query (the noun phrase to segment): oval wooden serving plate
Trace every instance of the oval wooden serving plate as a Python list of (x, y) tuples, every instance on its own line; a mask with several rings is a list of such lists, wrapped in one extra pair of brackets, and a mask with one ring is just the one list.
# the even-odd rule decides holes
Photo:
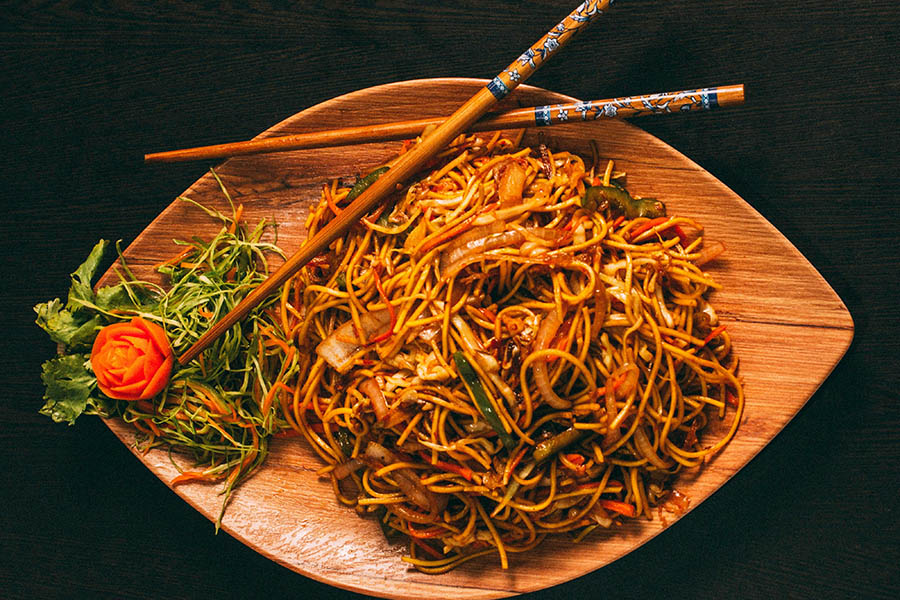
[[(741, 360), (740, 372), (746, 384), (747, 408), (737, 436), (724, 451), (698, 471), (681, 475), (676, 486), (696, 506), (721, 486), (769, 442), (801, 408), (836, 365), (851, 341), (854, 326), (845, 305), (806, 259), (753, 208), (687, 157), (632, 124), (614, 121), (596, 121), (528, 131), (525, 142), (536, 144), (540, 134), (551, 148), (567, 148), (590, 158), (589, 140), (596, 140), (602, 157), (615, 159), (617, 169), (626, 171), (631, 192), (664, 200), (672, 213), (690, 216), (704, 224), (709, 238), (724, 241), (728, 252), (709, 269), (724, 288), (712, 297), (721, 319), (728, 327)], [(593, 571), (638, 547), (665, 528), (660, 520), (636, 522), (572, 545), (567, 535), (549, 539), (528, 555), (510, 555), (510, 569), (502, 571), (496, 556), (470, 562), (447, 575), (421, 575), (400, 561), (404, 547), (388, 545), (375, 521), (361, 518), (335, 501), (329, 482), (315, 475), (322, 462), (299, 439), (275, 440), (267, 463), (234, 494), (223, 521), (224, 530), (264, 555), (308, 577), (346, 589), (391, 598), (495, 598), (545, 588)], [(305, 238), (303, 225), (309, 204), (318, 200), (322, 183), (332, 178), (354, 176), (394, 155), (398, 142), (233, 158), (215, 169), (251, 223), (267, 217), (278, 221), (278, 244), (290, 254)], [(467, 79), (432, 79), (383, 85), (341, 96), (301, 112), (261, 134), (268, 136), (449, 114), (486, 82)], [(171, 240), (215, 232), (219, 224), (188, 203), (174, 201), (125, 252), (138, 277), (153, 278), (153, 265), (175, 253)], [(221, 499), (218, 486), (187, 484), (174, 490), (211, 521), (219, 514)], [(507, 108), (573, 101), (567, 96), (523, 85), (506, 102)], [(227, 210), (216, 182), (207, 174), (184, 193), (198, 202)], [(164, 451), (135, 455), (166, 484), (177, 474)], [(124, 443), (133, 447), (133, 430), (118, 420), (108, 420), (108, 425)], [(669, 526), (677, 519), (667, 516)]]

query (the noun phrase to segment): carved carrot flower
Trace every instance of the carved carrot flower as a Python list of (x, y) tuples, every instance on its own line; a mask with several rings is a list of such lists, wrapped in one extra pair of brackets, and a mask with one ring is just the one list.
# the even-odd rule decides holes
[(174, 361), (173, 352), (162, 327), (135, 316), (131, 321), (112, 324), (102, 328), (94, 342), (91, 355), (91, 365), (101, 391), (111, 398), (131, 401), (149, 399), (163, 390), (169, 380)]

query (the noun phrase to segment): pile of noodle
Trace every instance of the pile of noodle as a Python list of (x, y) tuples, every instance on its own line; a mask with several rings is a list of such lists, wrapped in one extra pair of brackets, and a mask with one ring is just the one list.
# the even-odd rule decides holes
[[(563, 151), (519, 146), (521, 138), (494, 134), (459, 136), (417, 181), (396, 193), (383, 211), (372, 215), (301, 271), (282, 297), (282, 308), (295, 321), (290, 342), (309, 351), (298, 353), (300, 378), (279, 397), (286, 424), (304, 436), (327, 465), (321, 472), (332, 479), (337, 500), (379, 520), (386, 533), (400, 533), (410, 541), (407, 561), (426, 573), (445, 572), (472, 558), (496, 552), (505, 569), (509, 554), (533, 549), (548, 534), (570, 533), (575, 540), (633, 518), (651, 518), (651, 511), (682, 500), (670, 485), (679, 470), (698, 466), (732, 439), (741, 417), (744, 397), (729, 336), (706, 297), (717, 285), (700, 267), (722, 250), (720, 245), (703, 241), (703, 226), (685, 217), (628, 217), (616, 202), (585, 202), (590, 187), (613, 189), (625, 179), (610, 163), (586, 165), (582, 157)], [(335, 181), (323, 187), (321, 202), (311, 210), (307, 225), (311, 236), (345, 207), (352, 188)], [(709, 440), (703, 431), (711, 420), (723, 420), (725, 434)], [(476, 376), (478, 391), (460, 375), (461, 362)]]

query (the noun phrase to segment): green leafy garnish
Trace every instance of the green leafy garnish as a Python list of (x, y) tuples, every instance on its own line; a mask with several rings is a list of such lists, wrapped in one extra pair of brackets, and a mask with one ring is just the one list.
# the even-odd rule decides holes
[(94, 303), (95, 297), (91, 284), (108, 244), (107, 240), (100, 240), (94, 247), (87, 258), (71, 275), (71, 285), (68, 294), (68, 300), (65, 306), (59, 298), (34, 306), (37, 316), (36, 323), (48, 333), (52, 340), (69, 348), (86, 348), (93, 340), (102, 324), (101, 317), (84, 309), (84, 303)]
[(93, 414), (108, 416), (115, 402), (93, 393), (96, 387), (96, 379), (87, 367), (88, 356), (81, 354), (70, 354), (51, 359), (43, 364), (41, 378), (45, 385), (44, 398), (46, 402), (39, 413), (48, 416), (56, 422), (68, 422), (71, 426), (81, 414)]
[(166, 388), (153, 398), (129, 401), (109, 399), (102, 393), (90, 363), (90, 349), (102, 327), (138, 316), (161, 325), (175, 354), (185, 349), (265, 279), (270, 270), (268, 260), (274, 255), (284, 256), (274, 243), (262, 240), (265, 234), (274, 230), (274, 222), (263, 220), (252, 230), (235, 221), (243, 210), (235, 208), (219, 178), (213, 173), (233, 210), (234, 219), (182, 197), (222, 223), (220, 230), (208, 240), (198, 239), (175, 242), (185, 249), (157, 271), (169, 280), (167, 287), (136, 279), (123, 260), (119, 260), (120, 283), (95, 290), (92, 285), (110, 243), (102, 239), (73, 273), (66, 301), (57, 298), (35, 306), (36, 322), (58, 345), (58, 356), (44, 363), (41, 377), (45, 386), (44, 405), (39, 411), (55, 421), (73, 424), (81, 414), (120, 418), (138, 428), (136, 443), (143, 449), (161, 446), (193, 457), (194, 470), (181, 473), (172, 483), (191, 481), (219, 482), (222, 486), (223, 512), (233, 489), (264, 461), (271, 435), (287, 425), (276, 414), (277, 393), (296, 374), (302, 357), (284, 331), (284, 319), (271, 310), (279, 295), (268, 298), (189, 365), (175, 365)]
[(37, 314), (36, 323), (47, 332), (52, 340), (71, 348), (85, 348), (92, 342), (101, 325), (100, 319), (95, 315), (85, 315), (74, 313), (66, 308), (59, 299), (55, 299), (34, 307)]
[(108, 240), (100, 240), (94, 247), (85, 261), (71, 275), (71, 283), (66, 308), (71, 311), (78, 311), (83, 301), (93, 302), (95, 297), (92, 285), (93, 280), (109, 244)]

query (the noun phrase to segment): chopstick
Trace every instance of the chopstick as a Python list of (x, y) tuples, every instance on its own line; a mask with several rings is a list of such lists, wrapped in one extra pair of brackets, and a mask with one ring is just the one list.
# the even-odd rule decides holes
[[(588, 121), (606, 118), (632, 118), (650, 115), (668, 114), (738, 105), (744, 101), (744, 85), (734, 85), (579, 102), (523, 108), (487, 115), (468, 127), (469, 132), (560, 124), (579, 120)], [(267, 138), (211, 145), (146, 154), (143, 159), (149, 163), (164, 163), (223, 158), (295, 150), (407, 139), (418, 136), (427, 128), (439, 125), (445, 118), (426, 118), (414, 120), (272, 137)]]
[(428, 160), (442, 149), (453, 139), (468, 128), (493, 106), (526, 79), (561, 47), (609, 7), (611, 0), (587, 0), (581, 4), (564, 19), (528, 49), (409, 151), (401, 156), (392, 167), (373, 183), (338, 215), (308, 240), (274, 272), (205, 333), (178, 358), (179, 363), (186, 364), (195, 358), (215, 340), (283, 284), (310, 260), (323, 251), (336, 239), (378, 205), (379, 201), (397, 185), (415, 174)]

